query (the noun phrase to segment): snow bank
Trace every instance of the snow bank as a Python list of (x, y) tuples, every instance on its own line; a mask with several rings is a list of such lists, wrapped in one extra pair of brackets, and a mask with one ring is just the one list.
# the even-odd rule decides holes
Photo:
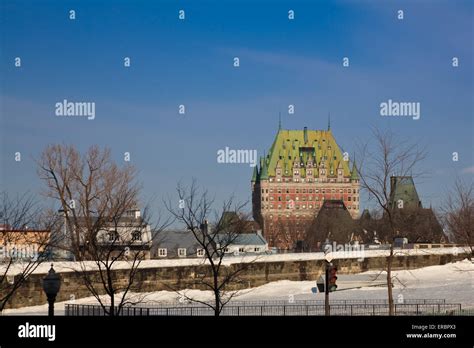
[[(226, 257), (223, 262), (224, 265), (230, 265), (236, 263), (269, 262), (292, 261), (323, 260), (326, 256), (321, 252), (315, 252), (311, 253), (295, 253), (264, 255), (232, 256)], [(207, 260), (199, 258), (183, 258), (181, 259), (161, 259), (145, 260), (140, 263), (139, 268), (149, 268), (172, 267), (199, 265), (208, 264)], [(395, 250), (395, 256), (420, 255), (460, 254), (469, 252), (467, 247), (454, 247), (450, 248), (416, 249)], [(374, 257), (381, 257), (389, 255), (389, 250), (362, 250), (360, 251), (338, 251), (332, 253), (333, 259), (360, 259)], [(56, 272), (71, 272), (81, 270), (81, 263), (77, 262), (72, 262), (64, 261), (62, 262), (54, 262), (54, 268)], [(50, 268), (51, 263), (45, 262), (38, 267), (33, 273), (38, 274), (46, 274)], [(20, 273), (23, 266), (21, 263), (15, 263), (7, 274), (12, 275)], [(114, 269), (125, 269), (130, 268), (130, 263), (125, 261), (119, 261), (114, 263)], [(88, 270), (96, 270), (97, 266), (95, 262), (91, 261), (87, 261), (82, 264)], [(0, 266), (0, 272), (4, 272), (4, 266)]]

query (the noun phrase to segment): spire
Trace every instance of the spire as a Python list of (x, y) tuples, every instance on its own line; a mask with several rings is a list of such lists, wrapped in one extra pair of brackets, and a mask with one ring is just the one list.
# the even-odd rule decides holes
[(257, 166), (257, 164), (254, 168), (252, 177), (251, 182), (256, 182), (257, 180), (258, 173)]
[(330, 131), (330, 111), (328, 114), (328, 129), (326, 130)]
[(354, 180), (358, 180), (359, 178), (356, 165), (355, 156), (354, 154), (353, 166), (352, 167), (351, 174), (351, 178), (349, 179)]
[(260, 173), (260, 179), (265, 180), (269, 179), (268, 178), (268, 173), (267, 162), (264, 157), (263, 161), (263, 164)]
[(281, 130), (282, 129), (281, 118), (281, 112), (279, 112), (279, 125), (278, 130)]

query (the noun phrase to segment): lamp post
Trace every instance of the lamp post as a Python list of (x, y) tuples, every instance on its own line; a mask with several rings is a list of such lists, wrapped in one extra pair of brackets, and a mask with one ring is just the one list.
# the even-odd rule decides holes
[(325, 306), (325, 315), (328, 316), (330, 315), (329, 290), (329, 269), (331, 264), (329, 263), (332, 261), (333, 257), (331, 252), (327, 252), (325, 255)]
[(43, 280), (43, 289), (47, 296), (49, 306), (48, 307), (48, 316), (54, 316), (54, 303), (56, 299), (56, 296), (60, 289), (61, 281), (60, 275), (56, 273), (53, 267), (53, 264), (51, 264), (51, 268), (48, 273), (48, 274)]

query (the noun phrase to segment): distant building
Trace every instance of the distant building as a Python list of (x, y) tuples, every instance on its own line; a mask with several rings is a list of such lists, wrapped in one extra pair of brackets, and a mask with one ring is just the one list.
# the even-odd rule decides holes
[(4, 225), (0, 225), (0, 260), (11, 259), (28, 261), (29, 260), (38, 258), (40, 255), (45, 256), (49, 251), (49, 244), (51, 236), (51, 230), (39, 230), (26, 228), (22, 229), (13, 229), (8, 225), (2, 224)]
[(204, 250), (200, 246), (192, 232), (187, 230), (163, 230), (154, 236), (153, 244), (151, 250), (151, 258), (177, 258), (204, 257)]
[(319, 251), (322, 247), (322, 241), (328, 240), (329, 241), (343, 244), (344, 243), (349, 243), (352, 234), (356, 227), (356, 221), (352, 219), (352, 217), (342, 200), (326, 200), (315, 219), (308, 229), (305, 241), (305, 251)]
[[(408, 176), (392, 176), (390, 179), (390, 192), (388, 206), (391, 209), (392, 219), (395, 229), (395, 237), (398, 246), (403, 239), (404, 244), (413, 243), (444, 243), (446, 239), (442, 228), (435, 214), (431, 208), (424, 208), (418, 194), (412, 177)], [(363, 239), (365, 243), (370, 243), (376, 234), (383, 242), (387, 242), (391, 233), (387, 214), (385, 213), (379, 219), (374, 219), (366, 209), (359, 220), (359, 236)]]
[(397, 237), (406, 237), (409, 243), (439, 243), (447, 241), (443, 230), (436, 216), (431, 208), (423, 208), (421, 201), (419, 197), (412, 177), (408, 176), (393, 176), (389, 179), (391, 184), (389, 205), (393, 210), (393, 215), (396, 227), (396, 231)]
[[(262, 235), (261, 231), (256, 231), (258, 232), (244, 233), (236, 235), (232, 242), (228, 245), (225, 251), (227, 253), (236, 255), (247, 254), (260, 254), (268, 252), (269, 248), (268, 243)], [(219, 246), (220, 239), (218, 234), (217, 242), (218, 248)]]
[[(205, 251), (197, 241), (193, 233), (188, 230), (165, 230), (158, 233), (154, 236), (153, 244), (151, 252), (152, 258), (192, 258), (196, 257), (201, 258), (205, 257)], [(263, 237), (260, 230), (254, 231), (250, 230), (248, 231), (241, 231), (240, 233), (230, 234), (231, 240), (229, 244), (229, 234), (219, 233), (215, 234), (215, 247), (221, 248), (220, 243), (228, 244), (224, 253), (235, 254), (258, 254), (268, 252), (268, 243)], [(235, 218), (237, 215), (225, 214), (222, 218)], [(207, 227), (212, 229), (212, 225)], [(208, 250), (212, 250), (211, 246)]]
[(260, 166), (254, 168), (252, 179), (252, 193), (253, 213), (254, 219), (263, 227), (263, 234), (271, 247), (277, 247), (283, 249), (293, 249), (299, 243), (305, 239), (305, 231), (319, 212), (325, 200), (342, 200), (351, 218), (357, 218), (359, 214), (359, 180), (355, 164), (350, 168), (347, 153), (343, 154), (336, 141), (329, 126), (327, 130), (308, 130), (305, 126), (304, 130), (283, 130), (280, 126), (273, 143), (267, 155), (260, 159)]
[[(131, 209), (115, 221), (110, 221), (102, 222), (99, 231), (93, 231), (95, 234), (95, 247), (91, 249), (90, 245), (91, 241), (86, 227), (82, 228), (80, 227), (79, 238), (77, 238), (79, 251), (83, 254), (86, 259), (98, 257), (105, 257), (110, 252), (110, 257), (116, 257), (121, 255), (125, 258), (137, 253), (141, 253), (140, 257), (144, 259), (149, 259), (152, 242), (152, 237), (150, 225), (141, 217), (140, 209)], [(70, 257), (76, 257), (74, 247), (70, 236), (75, 236), (76, 231), (65, 231), (64, 226), (69, 226), (64, 222), (62, 231), (67, 244), (64, 248), (71, 250)], [(87, 226), (87, 218), (83, 217), (78, 217), (75, 221), (79, 226)], [(96, 223), (97, 218), (90, 218), (92, 224)], [(56, 240), (62, 240), (59, 236)], [(93, 250), (94, 252), (87, 252)]]
[(399, 209), (414, 209), (423, 207), (420, 200), (412, 177), (408, 176), (392, 176), (390, 179), (390, 190), (389, 207)]

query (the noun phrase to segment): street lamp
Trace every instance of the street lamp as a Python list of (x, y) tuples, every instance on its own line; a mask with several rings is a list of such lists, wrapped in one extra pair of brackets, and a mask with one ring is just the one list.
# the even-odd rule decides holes
[(56, 299), (56, 296), (59, 291), (61, 283), (61, 279), (59, 274), (57, 274), (53, 268), (53, 264), (51, 264), (51, 268), (48, 273), (48, 274), (43, 280), (43, 289), (47, 296), (49, 306), (48, 307), (48, 316), (54, 316), (54, 303)]

